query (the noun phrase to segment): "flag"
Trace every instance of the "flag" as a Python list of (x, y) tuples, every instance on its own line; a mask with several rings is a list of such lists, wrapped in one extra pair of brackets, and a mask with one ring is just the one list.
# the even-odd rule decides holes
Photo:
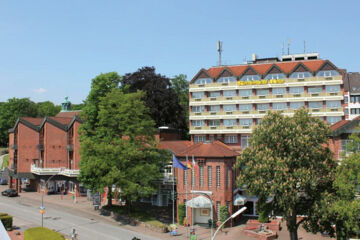
[(187, 168), (188, 169), (192, 169), (192, 166), (188, 158), (188, 156), (186, 156)]
[(178, 160), (174, 154), (173, 157), (173, 164), (174, 168), (179, 168), (185, 170), (187, 170), (187, 167)]
[(196, 175), (197, 175), (198, 171), (194, 157), (194, 155), (192, 155), (192, 166), (194, 170)]

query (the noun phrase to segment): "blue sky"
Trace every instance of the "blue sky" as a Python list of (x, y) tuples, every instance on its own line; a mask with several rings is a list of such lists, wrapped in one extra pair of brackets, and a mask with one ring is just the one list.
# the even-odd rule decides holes
[(337, 1), (333, 0), (273, 1), (264, 0), (242, 1), (216, 1), (134, 0), (129, 1), (103, 0), (73, 0), (51, 1), (47, 0), (23, 1), (3, 0), (0, 5), (0, 102), (12, 97), (29, 97), (36, 102), (50, 100), (59, 105), (67, 95), (73, 103), (79, 103), (85, 99), (90, 89), (91, 79), (100, 73), (115, 71), (122, 75), (134, 71), (143, 66), (154, 66), (158, 72), (169, 77), (182, 73), (191, 79), (200, 68), (207, 68), (217, 64), (218, 58), (216, 47), (217, 40), (223, 40), (223, 64), (241, 64), (245, 58), (250, 59), (253, 52), (262, 57), (280, 56), (281, 52), (281, 44), (291, 38), (290, 53), (303, 53), (303, 41), (306, 40), (307, 51), (318, 51), (323, 59), (329, 59), (336, 65), (349, 71), (360, 71), (360, 34), (359, 30), (360, 22), (359, 10), (360, 1)]

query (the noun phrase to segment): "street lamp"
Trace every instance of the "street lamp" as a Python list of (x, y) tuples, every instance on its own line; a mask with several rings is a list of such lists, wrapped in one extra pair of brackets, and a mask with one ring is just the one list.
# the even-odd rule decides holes
[(233, 214), (220, 225), (212, 237), (211, 240), (214, 240), (217, 233), (226, 222), (230, 219), (234, 218), (243, 212), (248, 208), (246, 207), (244, 207), (242, 208)]

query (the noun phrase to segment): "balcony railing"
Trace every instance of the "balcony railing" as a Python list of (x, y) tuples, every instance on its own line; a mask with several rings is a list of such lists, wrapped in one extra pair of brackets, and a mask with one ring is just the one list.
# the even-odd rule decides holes
[(61, 175), (71, 177), (76, 177), (79, 175), (80, 171), (80, 170), (69, 169), (63, 168), (44, 168), (36, 167), (35, 163), (34, 165), (33, 163), (31, 166), (31, 173), (38, 175)]
[(233, 126), (204, 126), (198, 127), (200, 126), (194, 127), (190, 127), (190, 130), (223, 130), (236, 130), (251, 129), (255, 128), (256, 125), (246, 125), (248, 126), (240, 125), (235, 125)]
[(242, 88), (248, 88), (254, 86), (269, 85), (276, 85), (277, 87), (288, 83), (303, 83), (312, 82), (327, 81), (338, 80), (342, 80), (342, 76), (335, 76), (333, 77), (314, 77), (298, 79), (292, 78), (287, 78), (283, 79), (283, 83), (281, 80), (282, 83), (271, 83), (270, 80), (266, 80), (262, 79), (263, 80), (255, 81), (251, 82), (252, 84), (241, 86), (239, 86), (238, 82), (234, 82), (228, 83), (224, 85), (223, 83), (219, 83), (201, 84), (202, 85), (194, 84), (190, 84), (190, 88), (193, 89), (197, 88), (212, 87), (216, 88), (227, 87), (225, 88), (237, 86), (241, 87)]

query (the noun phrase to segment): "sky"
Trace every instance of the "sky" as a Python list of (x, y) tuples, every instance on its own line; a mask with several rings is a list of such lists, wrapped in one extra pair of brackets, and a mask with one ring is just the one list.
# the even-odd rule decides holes
[(260, 57), (272, 57), (281, 55), (281, 45), (290, 39), (290, 53), (303, 53), (306, 40), (306, 52), (319, 52), (321, 58), (330, 60), (340, 68), (345, 68), (349, 71), (360, 71), (360, 17), (359, 13), (360, 1), (356, 0), (339, 1), (331, 0), (276, 1), (260, 0), (247, 1), (177, 0), (64, 0), (60, 1), (38, 0), (0, 0), (0, 102), (14, 97), (19, 98), (29, 97), (32, 101), (39, 102), (49, 100), (59, 105), (67, 95), (72, 103), (81, 103), (89, 93), (92, 79), (99, 74), (114, 71), (122, 75), (135, 71), (144, 66), (155, 66), (156, 72), (171, 78), (179, 74), (186, 74), (189, 81), (202, 68), (208, 68), (218, 64), (217, 40), (223, 41), (222, 64), (241, 64), (255, 53)]

